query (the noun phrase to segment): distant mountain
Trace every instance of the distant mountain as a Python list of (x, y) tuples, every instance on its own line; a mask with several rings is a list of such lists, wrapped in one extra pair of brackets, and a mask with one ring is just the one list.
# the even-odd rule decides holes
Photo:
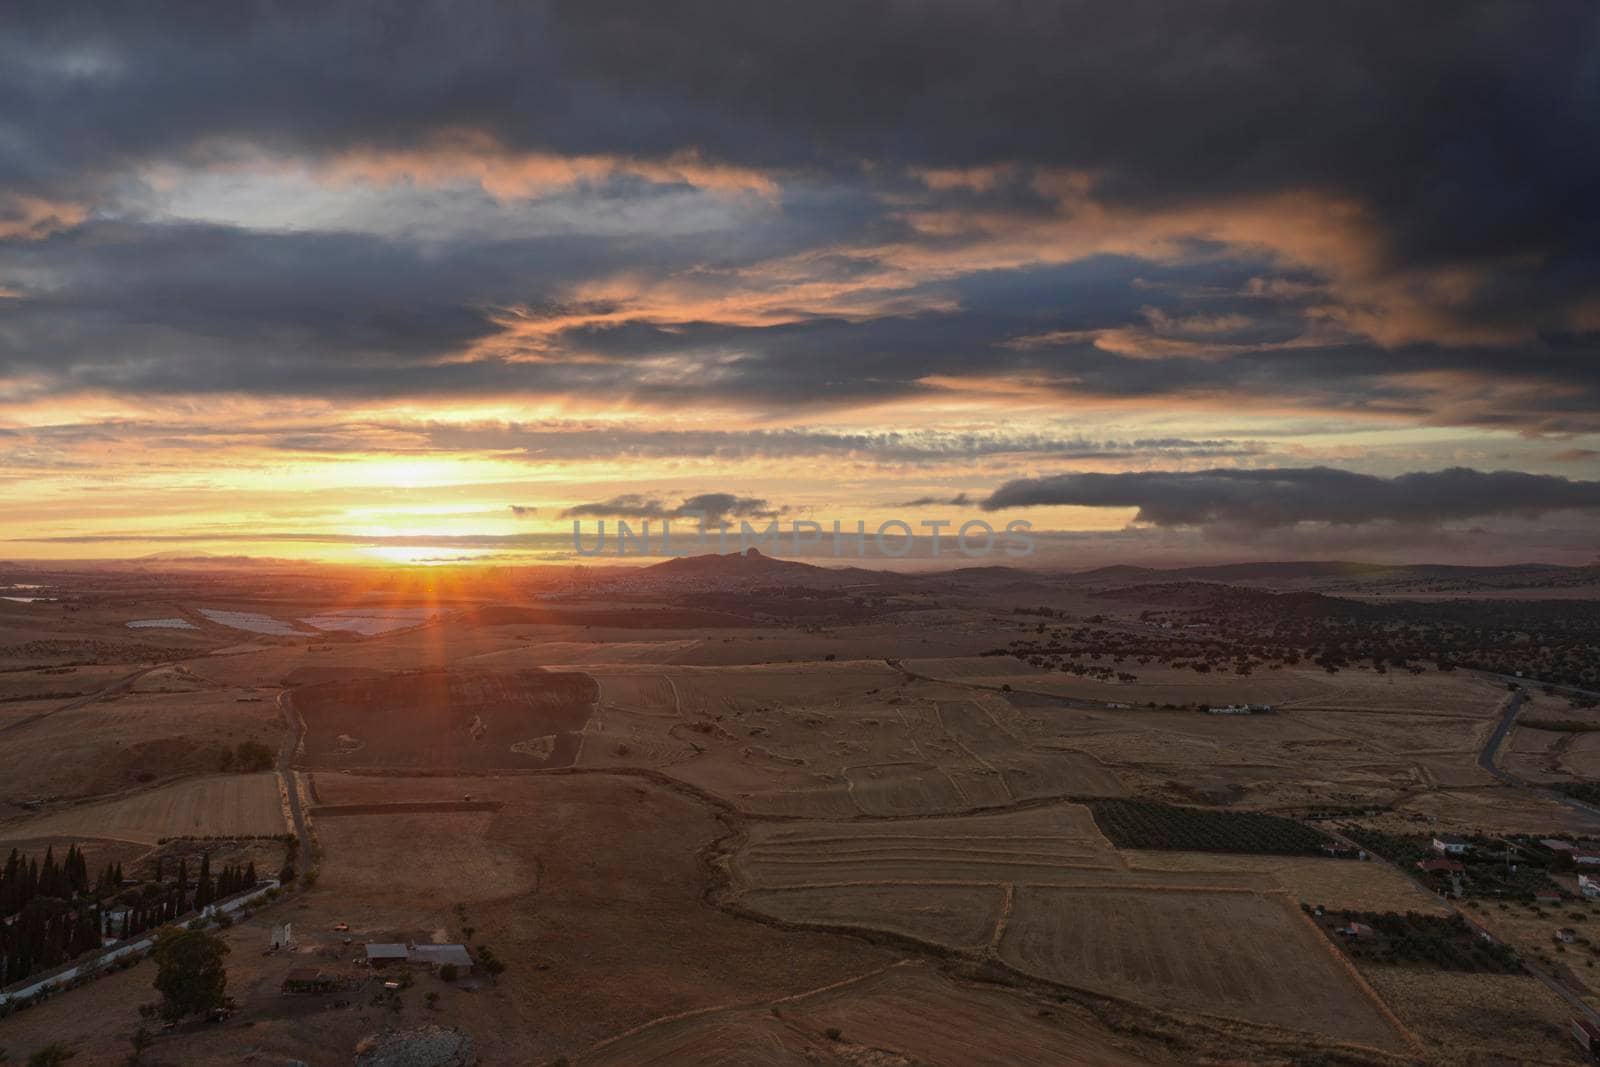
[(255, 557), (244, 555), (220, 555), (202, 551), (180, 550), (167, 550), (137, 557), (133, 562), (228, 564), (248, 564), (262, 561)]
[(1107, 566), (1087, 571), (1076, 572), (1068, 576), (1071, 581), (1135, 581), (1144, 580), (1164, 572), (1152, 568), (1125, 564)]
[(851, 566), (825, 566), (768, 556), (753, 547), (741, 553), (711, 554), (673, 558), (632, 572), (638, 577), (655, 578), (699, 579), (709, 581), (738, 581), (764, 585), (830, 588), (872, 586), (882, 590), (923, 588), (931, 576)]
[(781, 580), (786, 576), (812, 576), (831, 569), (797, 561), (777, 559), (763, 554), (753, 546), (742, 553), (716, 554), (678, 557), (645, 567), (640, 573), (656, 576), (744, 577)]
[(1337, 578), (1345, 579), (1367, 577), (1404, 571), (1408, 567), (1339, 561), (1286, 561), (1197, 566), (1161, 572), (1164, 577), (1180, 577), (1197, 580), (1232, 581), (1262, 581)]

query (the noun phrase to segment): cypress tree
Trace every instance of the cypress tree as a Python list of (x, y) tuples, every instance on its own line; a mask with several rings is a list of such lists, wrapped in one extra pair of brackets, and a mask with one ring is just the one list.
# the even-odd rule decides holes
[(203, 853), (198, 877), (195, 898), (195, 908), (203, 909), (214, 900), (214, 887), (210, 873), (209, 852)]

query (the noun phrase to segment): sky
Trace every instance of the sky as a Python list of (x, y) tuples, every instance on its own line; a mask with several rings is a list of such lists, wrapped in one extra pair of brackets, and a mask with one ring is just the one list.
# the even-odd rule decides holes
[(1600, 15), (1591, 2), (1405, 4), (846, 2), (259, 4), (18, 3), (0, 34), (0, 559), (59, 559), (207, 553), (383, 563), (572, 559), (572, 524), (659, 521), (700, 511), (736, 523), (1030, 523), (1050, 565), (1272, 558), (1588, 563), (1600, 554)]

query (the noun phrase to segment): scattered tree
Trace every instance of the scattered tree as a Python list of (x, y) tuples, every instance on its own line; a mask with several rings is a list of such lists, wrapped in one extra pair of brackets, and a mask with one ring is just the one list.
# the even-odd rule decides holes
[(168, 926), (159, 932), (151, 954), (158, 964), (154, 987), (161, 993), (160, 1016), (167, 1021), (177, 1021), (187, 1016), (211, 1012), (225, 1005), (226, 973), (223, 960), (230, 950), (221, 939), (203, 930), (181, 930)]

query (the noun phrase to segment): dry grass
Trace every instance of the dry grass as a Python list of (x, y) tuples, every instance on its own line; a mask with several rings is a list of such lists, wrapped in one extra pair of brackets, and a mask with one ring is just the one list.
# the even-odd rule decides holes
[(1022, 969), (1061, 982), (1159, 1006), (1197, 1011), (1314, 1033), (1344, 1041), (1395, 1051), (1403, 1049), (1401, 1038), (1308, 925), (1290, 911), (1298, 906), (1284, 899), (1246, 892), (1163, 892), (1022, 887), (1000, 947), (1003, 958)]
[[(1451, 829), (1478, 830), (1494, 833), (1557, 833), (1573, 831), (1600, 833), (1600, 818), (1526, 792), (1501, 786), (1473, 790), (1438, 790), (1407, 798), (1396, 805), (1396, 812), (1437, 818), (1440, 825)], [(1410, 832), (1417, 832), (1415, 824), (1410, 824)]]
[(972, 682), (990, 686), (1010, 684), (1014, 689), (1108, 702), (1174, 704), (1247, 702), (1335, 709), (1415, 711), (1436, 711), (1454, 714), (1494, 706), (1505, 690), (1463, 673), (1410, 675), (1350, 669), (1331, 675), (1321, 669), (1304, 667), (1254, 671), (1249, 677), (1217, 672), (1202, 674), (1189, 670), (1124, 662), (1118, 669), (1137, 675), (1136, 682), (1106, 682), (1031, 667), (1009, 656), (905, 660), (907, 669), (932, 678)]
[(845, 1061), (837, 1058), (826, 1037), (799, 1034), (764, 1008), (745, 1008), (696, 1015), (660, 1023), (579, 1058), (582, 1067), (652, 1067), (690, 1063), (707, 1067), (799, 1067), (810, 1064), (843, 1065)]
[(238, 703), (234, 694), (211, 690), (166, 694), (127, 694), (54, 714), (6, 734), (0, 741), (0, 796), (15, 799), (43, 796), (78, 798), (110, 794), (187, 775), (215, 773), (223, 750), (249, 739), (277, 748), (284, 726), (269, 693), (258, 702)]
[(1124, 1067), (1166, 1059), (1156, 1048), (1116, 1040), (1082, 1010), (1069, 1005), (1044, 1006), (1028, 998), (992, 987), (959, 984), (922, 965), (898, 968), (866, 982), (781, 1005), (780, 1015), (818, 1032), (835, 1027), (848, 1047), (844, 1051), (882, 1049), (889, 1054), (880, 1059), (858, 1058), (848, 1062), (884, 1065), (925, 1064), (931, 1067), (1009, 1067), (1020, 1064), (1071, 1064), (1077, 1067)]
[(11, 840), (39, 837), (99, 837), (154, 845), (162, 837), (188, 836), (273, 835), (286, 833), (277, 776), (270, 772), (256, 774), (207, 777), (145, 791), (123, 799), (95, 803), (11, 823), (0, 829), (0, 839)]
[[(324, 849), (338, 861), (328, 863), (321, 880), (329, 891), (351, 902), (351, 921), (378, 921), (383, 915), (386, 897), (406, 899), (438, 895), (447, 886), (450, 900), (469, 903), (528, 895), (537, 890), (538, 878), (535, 859), (493, 839), (489, 832), (497, 812), (436, 812), (347, 816), (316, 821), (316, 833)], [(375, 853), (388, 854), (395, 842), (406, 842), (407, 853), (403, 863), (383, 862)], [(361, 861), (370, 854), (374, 862)]]
[(1315, 857), (1243, 855), (1131, 850), (1119, 852), (1132, 871), (1193, 874), (1202, 872), (1250, 874), (1258, 887), (1282, 889), (1295, 900), (1314, 905), (1321, 904), (1334, 909), (1445, 913), (1435, 896), (1426, 893), (1383, 863)]
[(1507, 1063), (1588, 1063), (1567, 1033), (1571, 1011), (1534, 978), (1524, 976), (1475, 974), (1369, 964), (1360, 971), (1403, 1022), (1424, 1041), (1431, 1063), (1479, 1067)]
[(1086, 871), (1120, 869), (1115, 853), (1095, 829), (1085, 807), (1065, 804), (1015, 813), (888, 822), (769, 824), (752, 826), (748, 842), (735, 859), (734, 870), (744, 884), (763, 888), (823, 883), (870, 882), (1002, 881), (1068, 879)]
[(743, 905), (787, 921), (888, 931), (953, 948), (972, 949), (989, 943), (1002, 907), (1005, 891), (998, 885), (932, 885), (920, 884), (874, 885), (755, 891), (742, 898)]

